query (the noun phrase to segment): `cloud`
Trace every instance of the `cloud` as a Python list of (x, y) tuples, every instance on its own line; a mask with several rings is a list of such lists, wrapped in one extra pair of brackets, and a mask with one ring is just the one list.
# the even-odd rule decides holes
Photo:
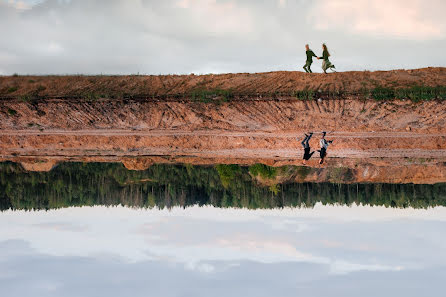
[(233, 37), (253, 33), (254, 26), (250, 10), (240, 5), (235, 1), (200, 0), (181, 0), (175, 3), (173, 7), (182, 9), (181, 14), (188, 20), (184, 25), (192, 30), (192, 32), (202, 32), (210, 36), (218, 36), (230, 34)]
[(444, 39), (446, 32), (446, 25), (443, 16), (438, 12), (446, 10), (446, 2), (439, 0), (432, 0), (428, 2), (421, 0), (377, 0), (373, 1), (365, 0), (317, 0), (315, 5), (310, 13), (310, 18), (317, 29), (327, 31), (343, 30), (359, 35), (371, 35), (392, 38), (399, 38), (420, 40), (433, 39)]
[(83, 232), (87, 231), (87, 227), (68, 223), (64, 222), (55, 222), (47, 223), (49, 222), (45, 223), (39, 223), (34, 225), (34, 227), (40, 228), (46, 230), (52, 231), (69, 232)]
[[(212, 267), (199, 264), (215, 261), (252, 261), (262, 263), (274, 263), (287, 262), (324, 264), (334, 274), (350, 273), (360, 270), (396, 270), (430, 267), (437, 263), (446, 263), (438, 258), (446, 244), (446, 239), (437, 236), (445, 226), (445, 207), (423, 210), (374, 208), (361, 206), (351, 207), (317, 205), (314, 209), (251, 210), (237, 209), (219, 209), (210, 207), (176, 208), (169, 210), (138, 210), (121, 207), (91, 207), (62, 209), (45, 212), (4, 212), (0, 217), (0, 222), (11, 226), (0, 231), (0, 238), (30, 242), (32, 247), (41, 253), (57, 256), (115, 255), (132, 263), (155, 260), (182, 265), (202, 272), (213, 271)], [(430, 250), (426, 255), (426, 245)], [(351, 235), (361, 233), (360, 237)]]
[(0, 214), (0, 226), (9, 226), (0, 230), (0, 292), (0, 296), (74, 296), (96, 296), (97, 292), (112, 297), (119, 295), (140, 296), (282, 296), (286, 297), (298, 295), (309, 296), (434, 296), (442, 292), (441, 281), (446, 276), (444, 251), (446, 246), (446, 238), (442, 235), (446, 225), (444, 207), (422, 210), (359, 206), (350, 207), (317, 205), (314, 209), (281, 209), (269, 210), (221, 209), (209, 207), (175, 208), (171, 210), (89, 207), (30, 212), (20, 211), (5, 211)]
[(278, 6), (282, 8), (285, 8), (287, 3), (287, 0), (278, 0)]
[(208, 263), (202, 263), (188, 262), (190, 263), (186, 263), (185, 268), (188, 270), (196, 271), (204, 273), (211, 273), (215, 271), (215, 266)]
[[(25, 1), (11, 0), (3, 0), (1, 1), (14, 8), (20, 10), (30, 9), (31, 7), (32, 6)], [(1, 6), (1, 2), (0, 4)]]
[(62, 52), (63, 50), (63, 48), (59, 43), (52, 41), (47, 45), (46, 50), (51, 54), (57, 54)]
[(376, 264), (367, 265), (361, 264), (351, 263), (343, 261), (334, 261), (334, 262), (330, 264), (330, 272), (334, 274), (348, 274), (353, 272), (362, 271), (400, 271), (404, 270), (404, 266), (392, 266)]
[[(0, 68), (7, 74), (66, 74), (73, 73), (96, 74), (123, 74), (142, 73), (153, 74), (184, 73), (261, 72), (280, 70), (301, 70), (305, 60), (304, 45), (328, 42), (334, 62), (340, 71), (349, 70), (408, 68), (446, 65), (446, 57), (442, 50), (446, 45), (444, 34), (445, 21), (441, 14), (445, 4), (440, 0), (434, 0), (417, 11), (417, 0), (410, 0), (402, 6), (398, 0), (388, 0), (388, 13), (377, 7), (364, 10), (365, 0), (343, 2), (339, 0), (328, 1), (284, 0), (265, 1), (243, 0), (75, 0), (68, 1), (52, 0), (22, 2), (30, 9), (18, 9), (4, 1), (0, 0), (0, 28), (10, 28), (4, 31), (0, 43)], [(385, 44), (376, 41), (376, 36), (386, 36)], [(389, 55), (389, 49), (400, 54)], [(422, 55), (418, 53), (427, 50), (430, 54)], [(386, 28), (387, 23), (399, 19)], [(313, 70), (322, 71), (316, 65)]]
[(39, 253), (32, 249), (26, 241), (0, 242), (0, 255), (6, 253), (13, 247), (19, 251), (0, 260), (0, 295), (9, 297), (34, 296), (44, 297), (51, 296), (62, 296), (67, 297), (82, 296), (86, 297), (102, 295), (111, 297), (120, 296), (192, 296), (196, 297), (207, 296), (234, 296), (259, 297), (274, 296), (289, 297), (299, 295), (311, 297), (327, 296), (362, 297), (389, 296), (439, 296), (443, 290), (443, 280), (446, 276), (446, 268), (441, 266), (423, 270), (401, 271), (371, 271), (337, 275), (330, 274), (327, 265), (303, 263), (277, 263), (271, 264), (242, 261), (237, 262), (227, 261), (202, 262), (197, 265), (179, 265), (158, 261), (145, 261), (137, 263), (131, 263), (116, 257), (85, 257), (51, 256)]

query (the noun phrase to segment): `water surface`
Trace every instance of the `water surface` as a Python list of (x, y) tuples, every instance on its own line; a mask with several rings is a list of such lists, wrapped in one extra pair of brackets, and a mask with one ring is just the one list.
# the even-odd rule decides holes
[(446, 214), (444, 185), (328, 184), (269, 183), (275, 178), (274, 172), (265, 171), (261, 182), (252, 177), (253, 169), (237, 166), (218, 166), (200, 167), (177, 165), (155, 165), (143, 172), (127, 171), (119, 164), (62, 164), (49, 173), (25, 172), (16, 164), (8, 163), (0, 166), (0, 199), (3, 210), (0, 217), (0, 296), (290, 296), (441, 296), (446, 275)]

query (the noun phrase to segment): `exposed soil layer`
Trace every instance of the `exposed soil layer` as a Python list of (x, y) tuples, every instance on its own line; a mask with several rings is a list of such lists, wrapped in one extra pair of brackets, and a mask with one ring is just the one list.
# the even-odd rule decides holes
[[(373, 100), (359, 100), (353, 95), (334, 96), (329, 100), (302, 101), (287, 95), (267, 95), (272, 92), (289, 92), (300, 89), (343, 90), (353, 93), (364, 87), (389, 86), (395, 88), (417, 85), (446, 86), (446, 67), (405, 71), (336, 73), (328, 75), (316, 74), (311, 75), (295, 72), (280, 72), (257, 74), (236, 74), (197, 76), (132, 76), (0, 77), (0, 134), (0, 161), (19, 161), (28, 170), (49, 170), (59, 162), (68, 161), (97, 162), (123, 162), (128, 169), (142, 170), (154, 163), (228, 164), (233, 163), (246, 165), (261, 163), (273, 166), (302, 165), (302, 148), (300, 142), (305, 132), (329, 131), (327, 138), (335, 140), (328, 150), (328, 160), (321, 168), (317, 152), (307, 165), (321, 170), (307, 175), (305, 181), (326, 181), (333, 177), (323, 172), (325, 167), (351, 168), (353, 177), (343, 182), (359, 182), (430, 183), (445, 182), (446, 142), (446, 109), (441, 101), (424, 101), (417, 103), (399, 100), (380, 102)], [(236, 101), (198, 102), (191, 100), (189, 92), (198, 89), (230, 89), (243, 96)], [(167, 101), (150, 98), (122, 99), (117, 94), (129, 94), (184, 95)], [(310, 145), (315, 149), (319, 148), (320, 133), (315, 133)], [(100, 99), (84, 100), (89, 92), (104, 94)], [(16, 96), (38, 94), (39, 99), (23, 101)]]
[(365, 132), (395, 132), (441, 134), (446, 132), (446, 110), (443, 103), (436, 101), (416, 103), (409, 101), (396, 101), (380, 102), (372, 100), (361, 101), (349, 98), (334, 100), (320, 100), (302, 101), (298, 100), (276, 101), (230, 102), (216, 103), (183, 102), (120, 101), (104, 100), (93, 102), (74, 102), (58, 101), (40, 102), (0, 101), (0, 127), (2, 131), (12, 130), (41, 131), (73, 131), (96, 130), (101, 133), (111, 135), (119, 131), (138, 131), (142, 134), (152, 132), (161, 135), (190, 133), (199, 131), (201, 135), (224, 131), (242, 137), (246, 132), (255, 133), (251, 136), (263, 136), (270, 132), (277, 137), (291, 133), (311, 131), (361, 132), (364, 138)]
[(230, 90), (237, 95), (255, 96), (259, 94), (286, 94), (297, 90), (312, 89), (310, 90), (355, 93), (359, 92), (365, 88), (371, 89), (377, 86), (388, 87), (411, 87), (416, 85), (433, 86), (446, 86), (446, 68), (440, 68), (427, 68), (411, 70), (401, 70), (368, 72), (370, 71), (332, 73), (327, 75), (318, 73), (308, 74), (301, 72), (291, 72), (287, 71), (263, 73), (250, 73), (210, 75), (179, 75), (151, 76), (138, 75), (126, 76), (24, 76), (0, 77), (0, 97), (35, 96), (43, 98), (48, 97), (63, 97), (70, 98), (79, 96), (88, 98), (93, 95), (115, 98), (144, 95), (151, 96), (173, 96), (182, 95), (186, 99), (191, 92), (198, 90)]

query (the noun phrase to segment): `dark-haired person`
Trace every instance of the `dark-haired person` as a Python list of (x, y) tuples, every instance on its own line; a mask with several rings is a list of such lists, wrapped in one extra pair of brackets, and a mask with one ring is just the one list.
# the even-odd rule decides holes
[(317, 57), (312, 50), (311, 51), (308, 44), (305, 45), (306, 50), (306, 54), (307, 60), (306, 58), (306, 63), (303, 67), (306, 72), (308, 73), (312, 73), (311, 66), (313, 62), (313, 57)]
[(326, 70), (331, 69), (334, 71), (335, 67), (329, 60), (330, 54), (327, 48), (326, 44), (324, 44), (322, 45), (323, 53), (322, 57), (318, 57), (318, 59), (323, 59), (322, 68), (325, 74), (326, 72), (327, 74)]
[(334, 141), (332, 140), (328, 141), (325, 139), (326, 133), (327, 132), (323, 132), (322, 135), (322, 137), (320, 141), (320, 147), (321, 149), (317, 151), (320, 153), (320, 159), (319, 164), (323, 164), (326, 156), (327, 155), (327, 151), (328, 145), (332, 143)]
[(314, 151), (310, 153), (311, 149), (309, 142), (313, 134), (313, 133), (308, 134), (310, 135), (305, 134), (305, 138), (304, 139), (301, 143), (304, 149), (303, 162), (304, 165), (306, 165), (306, 161), (307, 161), (311, 158), (314, 153)]

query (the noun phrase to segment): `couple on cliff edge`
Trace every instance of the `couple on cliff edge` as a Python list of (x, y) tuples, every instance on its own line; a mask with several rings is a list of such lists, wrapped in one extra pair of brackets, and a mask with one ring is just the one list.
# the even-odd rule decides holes
[(319, 59), (323, 59), (322, 68), (325, 74), (326, 72), (330, 68), (333, 72), (335, 68), (335, 67), (329, 60), (330, 54), (325, 43), (322, 45), (323, 53), (322, 57), (320, 57), (316, 56), (312, 50), (310, 49), (308, 44), (305, 45), (306, 50), (306, 54), (307, 58), (306, 63), (303, 67), (306, 72), (308, 73), (312, 73), (311, 66), (313, 62), (313, 57), (316, 57), (319, 61)]

